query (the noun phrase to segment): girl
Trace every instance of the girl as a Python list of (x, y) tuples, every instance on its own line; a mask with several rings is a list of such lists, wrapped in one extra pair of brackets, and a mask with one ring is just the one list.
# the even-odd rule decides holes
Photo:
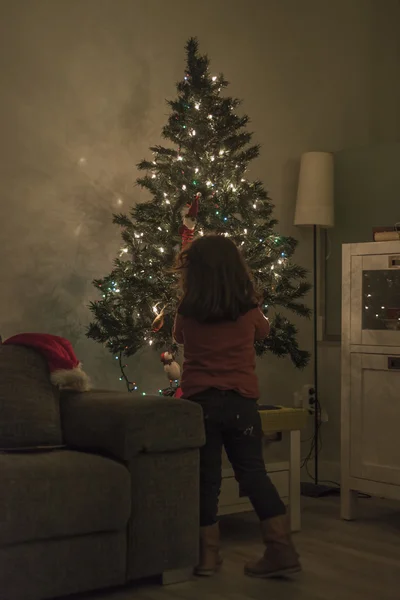
[(218, 501), (221, 483), (222, 451), (224, 447), (241, 488), (249, 498), (260, 521), (262, 534), (266, 549), (262, 559), (245, 565), (245, 573), (251, 576), (264, 578), (295, 573), (301, 570), (297, 554), (292, 543), (284, 505), (265, 470), (262, 447), (263, 434), (257, 404), (259, 392), (255, 366), (254, 340), (264, 340), (269, 334), (269, 323), (259, 308), (251, 275), (236, 245), (227, 237), (212, 235), (196, 239), (191, 245), (184, 248), (178, 259), (177, 270), (180, 274), (181, 297), (175, 322), (174, 335), (176, 342), (184, 345), (185, 358), (181, 382), (182, 396), (202, 405), (207, 442), (200, 452), (200, 563), (196, 569), (196, 574), (206, 576), (213, 575), (222, 562), (219, 554)]

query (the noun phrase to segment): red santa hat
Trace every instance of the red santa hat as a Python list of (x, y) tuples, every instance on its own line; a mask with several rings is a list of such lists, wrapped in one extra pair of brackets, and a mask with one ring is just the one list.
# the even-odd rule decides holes
[(16, 335), (2, 342), (7, 345), (17, 345), (31, 348), (41, 354), (47, 362), (50, 373), (50, 377), (51, 383), (61, 389), (69, 389), (79, 391), (88, 391), (90, 388), (90, 383), (87, 374), (82, 370), (80, 361), (77, 358), (70, 342), (62, 337), (48, 334), (28, 333)]

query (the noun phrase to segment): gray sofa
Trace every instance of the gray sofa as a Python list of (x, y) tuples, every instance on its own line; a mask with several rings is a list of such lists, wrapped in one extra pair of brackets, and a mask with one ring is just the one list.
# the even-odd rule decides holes
[(129, 393), (98, 391), (83, 393), (60, 393), (50, 385), (46, 366), (40, 355), (26, 348), (0, 345), (0, 600), (37, 600), (119, 585), (141, 578), (160, 575), (166, 577), (180, 570), (188, 569), (196, 563), (198, 550), (198, 448), (205, 442), (200, 407), (187, 401), (156, 397), (136, 397)]

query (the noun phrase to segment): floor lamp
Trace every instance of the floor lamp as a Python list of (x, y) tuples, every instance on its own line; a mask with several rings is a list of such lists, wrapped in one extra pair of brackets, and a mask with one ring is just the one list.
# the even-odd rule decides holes
[(326, 494), (331, 488), (320, 484), (319, 469), (319, 431), (321, 410), (320, 410), (318, 376), (318, 294), (320, 282), (318, 276), (318, 253), (319, 249), (318, 238), (318, 228), (328, 228), (334, 226), (334, 208), (333, 155), (325, 152), (308, 152), (302, 155), (301, 160), (296, 207), (294, 225), (312, 227), (313, 237), (313, 339), (314, 395), (315, 399), (314, 408), (314, 430), (313, 434), (314, 454), (314, 482), (303, 487), (304, 495), (319, 496)]

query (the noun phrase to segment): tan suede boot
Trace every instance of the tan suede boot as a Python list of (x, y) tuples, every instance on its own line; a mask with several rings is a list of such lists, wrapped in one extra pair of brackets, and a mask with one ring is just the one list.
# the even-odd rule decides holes
[(195, 569), (194, 574), (200, 576), (210, 576), (214, 575), (222, 564), (222, 559), (219, 550), (219, 526), (218, 523), (210, 526), (200, 528), (200, 560), (199, 564)]
[(298, 555), (295, 549), (291, 538), (290, 529), (286, 515), (283, 515), (261, 522), (261, 528), (263, 540), (266, 546), (264, 556), (257, 561), (247, 563), (245, 566), (245, 574), (252, 577), (265, 578), (282, 577), (300, 572), (301, 568)]

